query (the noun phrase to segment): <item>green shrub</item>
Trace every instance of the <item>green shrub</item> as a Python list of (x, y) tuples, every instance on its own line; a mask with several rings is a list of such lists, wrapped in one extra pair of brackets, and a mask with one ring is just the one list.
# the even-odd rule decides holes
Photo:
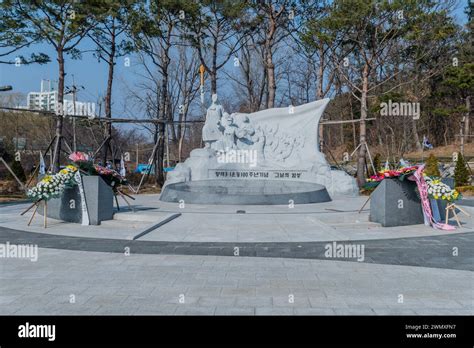
[(458, 156), (456, 163), (454, 174), (455, 186), (464, 186), (468, 184), (469, 183), (470, 175), (469, 171), (465, 162), (464, 158), (460, 152)]
[(376, 155), (374, 157), (373, 162), (376, 172), (379, 172), (381, 170), (382, 164), (381, 154), (380, 153), (376, 153)]
[(440, 177), (440, 174), (438, 164), (438, 159), (433, 154), (429, 154), (431, 155), (426, 159), (425, 163), (425, 167), (424, 172), (426, 175), (431, 176)]

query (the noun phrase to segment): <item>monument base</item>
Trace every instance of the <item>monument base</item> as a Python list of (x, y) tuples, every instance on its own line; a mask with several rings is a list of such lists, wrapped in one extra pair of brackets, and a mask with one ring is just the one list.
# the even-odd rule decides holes
[(369, 220), (373, 222), (378, 222), (384, 227), (403, 226), (408, 225), (423, 224), (424, 220), (421, 202), (415, 191), (416, 183), (412, 181), (408, 180), (401, 181), (397, 178), (387, 178), (380, 183), (371, 195), (370, 210)]
[[(113, 219), (113, 200), (114, 196), (112, 188), (106, 184), (104, 180), (98, 176), (82, 176), (84, 191), (89, 219), (91, 225), (100, 225), (101, 221), (109, 220)], [(48, 204), (47, 216), (51, 218), (68, 222), (81, 223), (82, 218), (81, 198), (78, 186), (66, 188), (61, 196), (57, 198), (49, 199)], [(43, 202), (38, 210), (39, 214), (43, 215)]]
[(300, 204), (325, 202), (332, 201), (325, 187), (314, 183), (276, 180), (237, 180), (227, 179), (225, 180), (204, 180), (174, 183), (165, 186), (160, 197), (160, 201), (171, 202), (178, 202), (182, 201), (193, 204), (216, 204), (239, 205), (286, 205), (291, 203)]

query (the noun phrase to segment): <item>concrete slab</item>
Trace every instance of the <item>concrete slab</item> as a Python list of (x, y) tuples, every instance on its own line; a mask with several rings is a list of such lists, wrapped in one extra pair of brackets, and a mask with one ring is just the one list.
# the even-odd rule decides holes
[[(15, 259), (4, 259), (0, 265), (0, 291), (3, 303), (0, 307), (0, 314), (46, 315), (50, 314), (71, 315), (91, 314), (173, 315), (345, 315), (382, 314), (390, 315), (411, 314), (454, 315), (474, 315), (472, 284), (473, 272), (430, 268), (328, 261), (266, 258), (166, 255), (131, 255), (127, 257), (122, 254), (46, 249), (40, 249), (40, 257), (36, 263), (27, 265)], [(268, 279), (263, 283), (239, 283), (233, 287), (209, 286), (208, 282), (224, 283), (228, 274), (240, 274), (242, 279)], [(51, 275), (34, 279), (27, 275), (38, 272)], [(289, 279), (288, 275), (297, 271), (304, 279)], [(198, 275), (207, 285), (191, 285)], [(70, 293), (77, 294), (75, 305), (67, 301)], [(156, 281), (163, 278), (180, 280), (179, 284), (175, 282), (167, 283)], [(404, 295), (404, 304), (397, 302), (399, 293)], [(294, 295), (294, 305), (288, 302), (290, 293)], [(185, 302), (179, 303), (180, 294), (184, 294)], [(147, 292), (140, 292), (135, 288), (145, 288)], [(130, 286), (130, 282), (136, 282), (136, 287)], [(310, 288), (317, 285), (317, 289)]]
[[(43, 229), (40, 219), (36, 220), (28, 227), (29, 213), (24, 216), (18, 216), (28, 205), (24, 204), (0, 206), (0, 226), (38, 233), (44, 233), (56, 235), (129, 240), (146, 230), (168, 219), (175, 214), (181, 214), (180, 217), (163, 225), (143, 236), (138, 240), (147, 241), (190, 242), (228, 242), (233, 243), (244, 242), (303, 242), (386, 239), (411, 237), (448, 235), (456, 233), (463, 233), (474, 230), (474, 214), (469, 217), (460, 215), (464, 228), (458, 228), (454, 231), (440, 231), (421, 224), (408, 226), (386, 227), (368, 221), (369, 206), (359, 214), (359, 210), (367, 198), (363, 197), (336, 197), (331, 202), (312, 204), (261, 206), (246, 206), (185, 204), (181, 206), (173, 203), (160, 202), (157, 195), (137, 195), (133, 205), (135, 212), (125, 209), (114, 213), (114, 220), (104, 221), (101, 226), (86, 226), (49, 219), (48, 229)], [(465, 210), (474, 213), (474, 207), (465, 206)], [(242, 210), (246, 213), (236, 213)]]

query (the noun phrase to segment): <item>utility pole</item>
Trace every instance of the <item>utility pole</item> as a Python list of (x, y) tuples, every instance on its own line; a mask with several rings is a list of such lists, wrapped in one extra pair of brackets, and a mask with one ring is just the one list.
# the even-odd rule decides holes
[(101, 97), (99, 93), (98, 100), (99, 110), (98, 115), (97, 115), (100, 120), (101, 115), (102, 105), (102, 103), (104, 98)]
[(136, 147), (136, 169), (138, 169), (139, 163), (139, 145), (137, 142)]
[(467, 96), (466, 99), (466, 114), (464, 118), (464, 133), (467, 138), (466, 141), (468, 144), (470, 141), (470, 135), (471, 137), (470, 128), (470, 111), (471, 107), (470, 102), (470, 96)]

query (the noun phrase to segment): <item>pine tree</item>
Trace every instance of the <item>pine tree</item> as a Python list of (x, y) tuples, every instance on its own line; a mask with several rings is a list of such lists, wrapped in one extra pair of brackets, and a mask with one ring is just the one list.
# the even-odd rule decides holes
[(468, 170), (464, 159), (461, 153), (459, 153), (458, 156), (455, 168), (454, 176), (455, 182), (455, 186), (464, 186), (468, 184), (469, 183), (470, 175), (469, 170)]
[(440, 173), (438, 165), (438, 159), (433, 154), (429, 154), (431, 155), (426, 159), (424, 172), (427, 176), (431, 176), (440, 177)]
[[(53, 47), (56, 54), (58, 72), (57, 99), (56, 104), (59, 111), (64, 102), (64, 87), (66, 75), (65, 67), (66, 63), (65, 56), (68, 54), (75, 58), (80, 58), (81, 52), (77, 47), (80, 42), (95, 25), (92, 14), (100, 9), (99, 2), (94, 1), (89, 4), (85, 2), (73, 1), (46, 1), (2, 0), (2, 6), (9, 9), (11, 18), (20, 22), (29, 29), (28, 36), (32, 37), (48, 44)], [(54, 155), (55, 161), (53, 169), (55, 173), (58, 172), (60, 167), (61, 143), (63, 136), (63, 123), (64, 117), (58, 116), (56, 120)]]

